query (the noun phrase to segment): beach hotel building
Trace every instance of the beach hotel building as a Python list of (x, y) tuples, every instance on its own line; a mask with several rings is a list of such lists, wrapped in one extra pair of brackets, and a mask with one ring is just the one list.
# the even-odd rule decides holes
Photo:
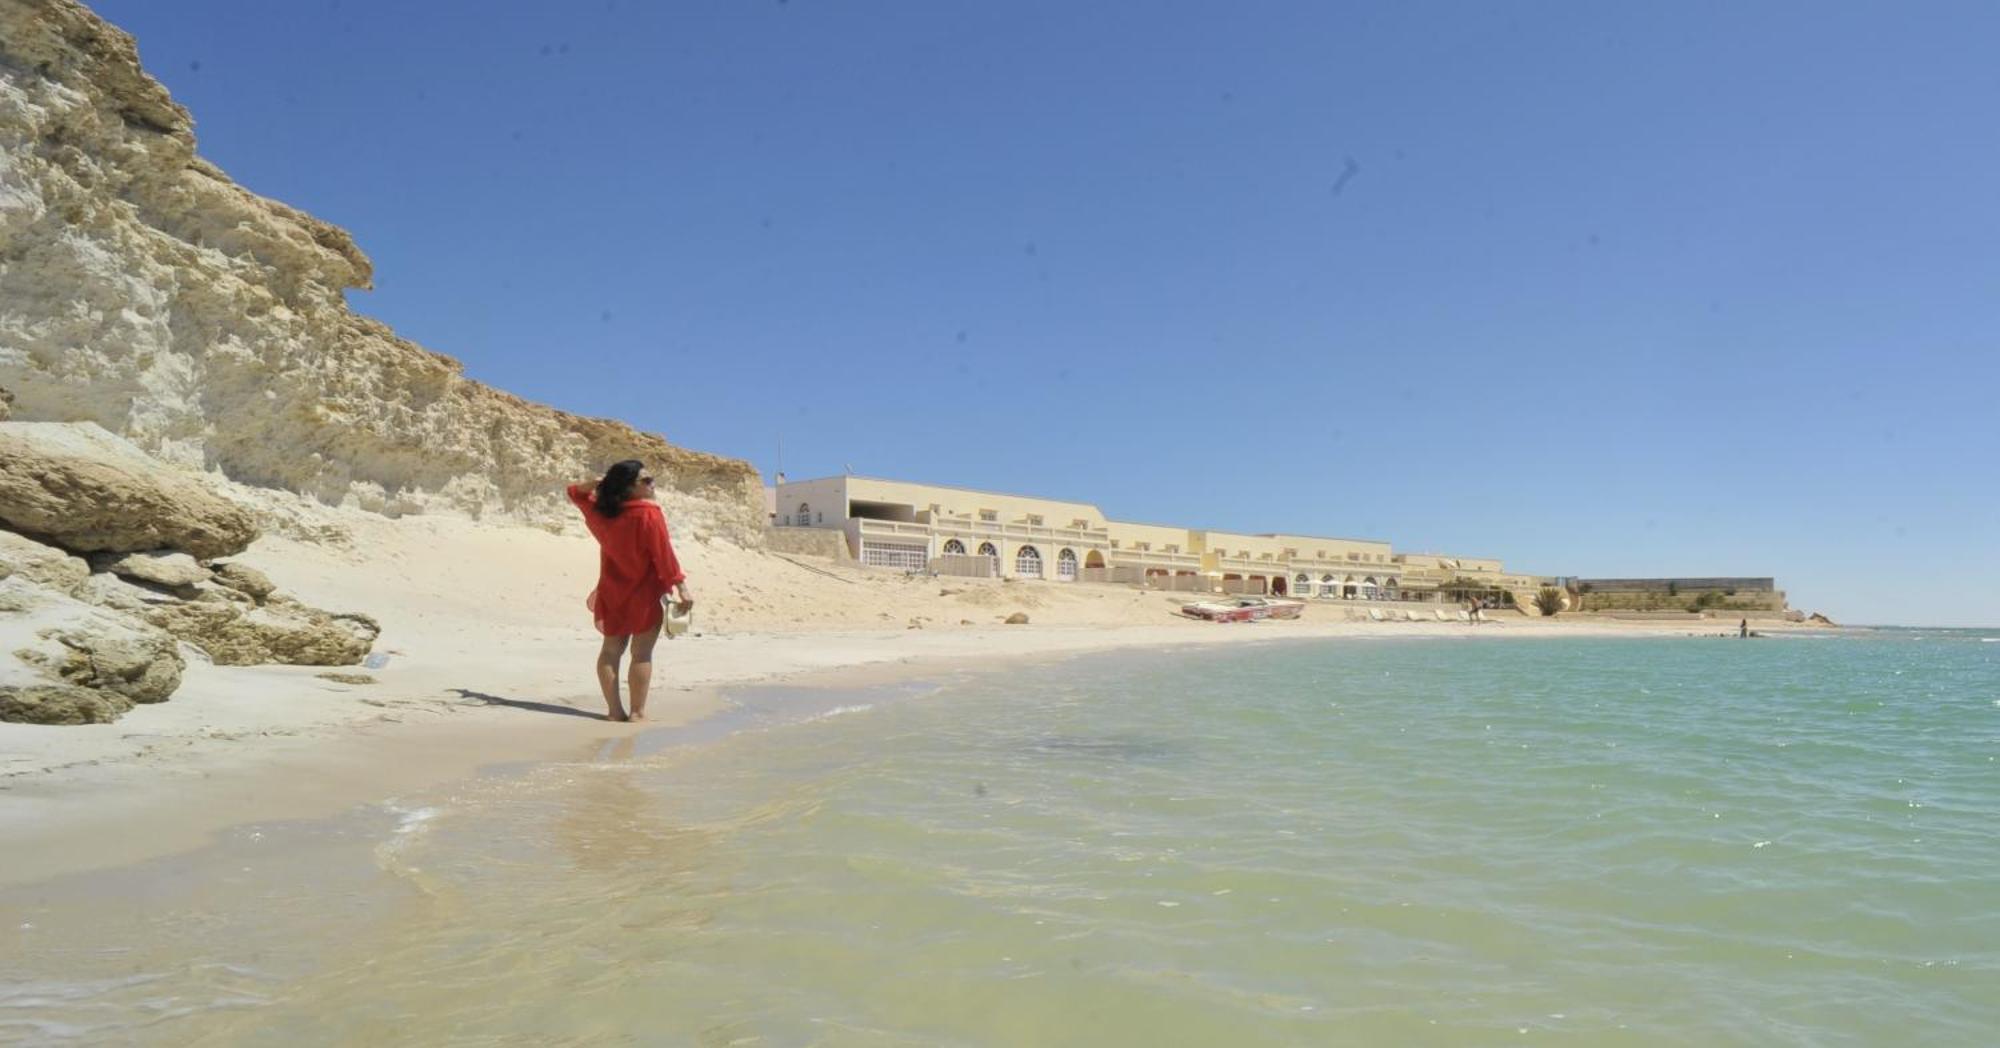
[(848, 475), (794, 482), (780, 481), (774, 492), (773, 526), (780, 529), (823, 529), (841, 532), (848, 555), (864, 565), (906, 571), (933, 571), (946, 575), (1125, 583), (1179, 591), (1283, 595), (1321, 599), (1460, 603), (1468, 599), (1525, 601), (1548, 579), (1504, 572), (1500, 560), (1395, 553), (1386, 541), (1282, 534), (1253, 534), (1110, 520), (1093, 504)]

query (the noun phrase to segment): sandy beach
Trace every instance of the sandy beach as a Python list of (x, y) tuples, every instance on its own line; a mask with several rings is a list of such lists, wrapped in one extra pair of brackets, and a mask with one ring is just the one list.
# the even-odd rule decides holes
[[(650, 721), (640, 725), (607, 724), (589, 672), (596, 640), (582, 602), (595, 577), (595, 546), (579, 528), (564, 532), (443, 515), (399, 518), (300, 505), (293, 518), (310, 522), (261, 539), (243, 558), (301, 598), (325, 608), (363, 610), (382, 621), (381, 668), (221, 667), (192, 659), (186, 681), (170, 702), (138, 708), (114, 724), (72, 728), (0, 723), (0, 831), (14, 846), (0, 882), (16, 883), (198, 846), (217, 830), (249, 821), (320, 816), (473, 773), (484, 765), (546, 757), (596, 739), (688, 723), (722, 710), (726, 686), (775, 681), (844, 686), (1126, 648), (1250, 644), (1305, 639), (1446, 636), (1473, 638), (1688, 633), (1688, 626), (1499, 616), (1489, 625), (1352, 622), (1341, 607), (1314, 605), (1300, 621), (1218, 626), (1180, 618), (1174, 596), (1121, 586), (911, 577), (687, 537), (679, 545), (699, 601), (694, 635), (660, 643)], [(1027, 625), (1003, 624), (1016, 611), (1030, 616)]]

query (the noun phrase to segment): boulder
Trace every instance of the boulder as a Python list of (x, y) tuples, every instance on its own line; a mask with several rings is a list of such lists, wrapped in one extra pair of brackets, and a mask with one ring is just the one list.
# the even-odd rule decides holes
[(261, 604), (276, 589), (269, 577), (259, 570), (237, 562), (226, 562), (213, 565), (214, 582), (246, 595)]
[(151, 458), (94, 423), (8, 423), (0, 423), (0, 523), (79, 552), (126, 552), (174, 550), (205, 559), (239, 554), (259, 533), (250, 511), (210, 489), (201, 477)]
[(55, 724), (107, 723), (138, 703), (163, 702), (178, 688), (185, 665), (172, 636), (17, 576), (0, 581), (0, 720)]
[(105, 609), (141, 615), (158, 606), (178, 604), (188, 599), (180, 594), (151, 585), (136, 583), (109, 573), (91, 574), (73, 593), (81, 601)]
[(14, 399), (14, 395), (4, 387), (0, 387), (0, 421), (6, 421), (10, 416)]
[(149, 551), (117, 554), (96, 554), (89, 560), (93, 570), (110, 573), (125, 578), (177, 589), (188, 589), (210, 580), (210, 572), (188, 554), (165, 551)]
[(1029, 624), (1029, 616), (1024, 612), (1016, 612), (1006, 617), (1005, 624)]
[(358, 664), (367, 655), (380, 631), (377, 623), (365, 615), (328, 613), (282, 596), (271, 596), (262, 607), (212, 600), (162, 604), (151, 607), (144, 613), (147, 622), (205, 651), (219, 665), (271, 664), (333, 666)]
[(52, 725), (72, 725), (110, 723), (132, 707), (132, 703), (121, 696), (69, 685), (31, 684), (15, 687), (0, 680), (0, 721)]
[(90, 574), (89, 566), (83, 559), (13, 532), (0, 530), (0, 579), (18, 576), (66, 594), (73, 594)]

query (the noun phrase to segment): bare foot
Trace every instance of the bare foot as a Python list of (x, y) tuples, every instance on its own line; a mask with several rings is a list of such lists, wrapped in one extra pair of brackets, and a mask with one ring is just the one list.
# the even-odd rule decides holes
[(636, 708), (631, 714), (629, 719), (633, 721), (642, 721), (647, 719), (644, 711)]
[(606, 716), (607, 720), (613, 722), (625, 722), (631, 719), (621, 710), (608, 712)]

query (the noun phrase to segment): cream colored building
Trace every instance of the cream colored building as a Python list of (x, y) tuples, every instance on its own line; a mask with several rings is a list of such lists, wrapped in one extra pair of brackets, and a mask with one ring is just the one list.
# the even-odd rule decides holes
[(1191, 542), (1201, 555), (1203, 572), (1222, 591), (1228, 593), (1279, 594), (1288, 592), (1285, 544), (1273, 535), (1239, 533), (1210, 529), (1190, 531)]
[(901, 570), (1053, 580), (1129, 583), (1178, 590), (1273, 594), (1327, 600), (1461, 602), (1469, 598), (1530, 599), (1545, 578), (1508, 573), (1498, 559), (1396, 553), (1386, 541), (1273, 533), (1252, 534), (1107, 519), (1094, 504), (849, 475), (777, 484), (773, 526), (839, 530), (856, 560), (865, 565)]
[[(1186, 528), (1124, 521), (1107, 521), (1110, 543), (1109, 559), (1111, 570), (1101, 581), (1144, 583), (1172, 579), (1194, 580), (1200, 577), (1203, 566), (1199, 552), (1193, 548), (1191, 534)], [(1193, 589), (1196, 584), (1192, 581), (1179, 584)]]
[(1092, 504), (850, 475), (779, 484), (777, 492), (777, 527), (837, 528), (845, 533), (851, 553), (864, 565), (912, 571), (930, 570), (938, 560), (956, 571), (1000, 576), (1078, 581), (1091, 569), (1108, 579), (1113, 547), (1103, 514)]
[(1356, 600), (1395, 599), (1403, 583), (1389, 542), (1373, 540), (1282, 534), (1268, 536), (1277, 541), (1285, 553), (1287, 592), (1290, 596)]

